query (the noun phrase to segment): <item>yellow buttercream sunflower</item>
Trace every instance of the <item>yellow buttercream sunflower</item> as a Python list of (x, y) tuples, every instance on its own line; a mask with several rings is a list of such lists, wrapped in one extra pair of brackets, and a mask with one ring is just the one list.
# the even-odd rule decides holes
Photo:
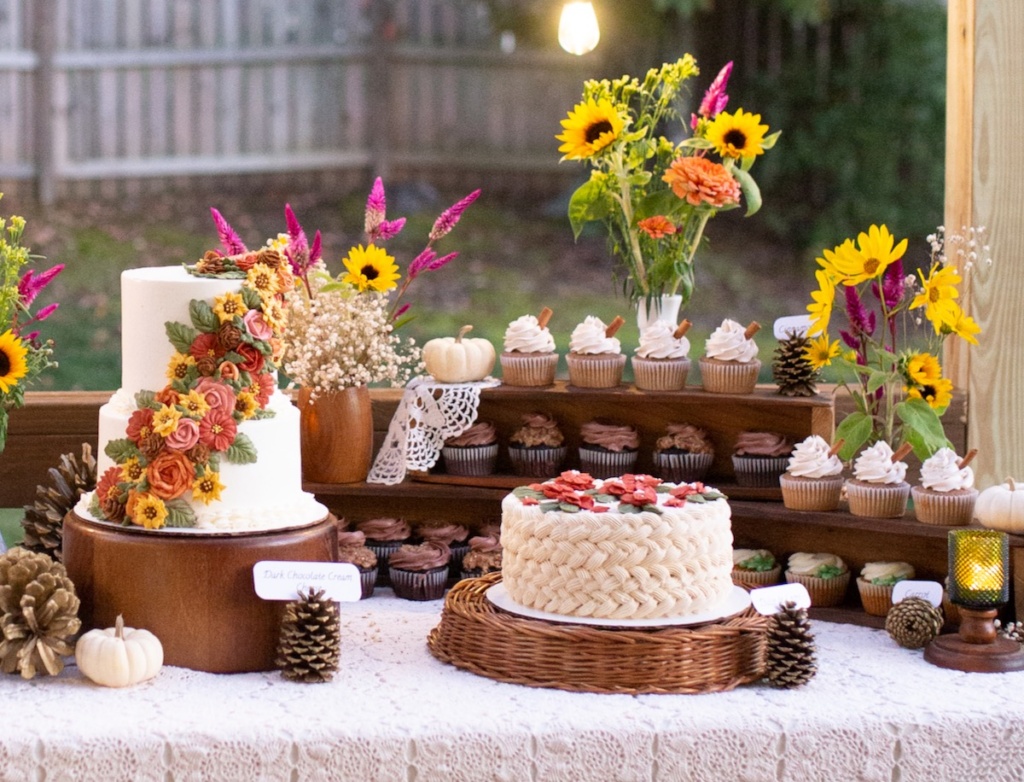
[(818, 370), (831, 364), (832, 359), (837, 358), (840, 354), (839, 340), (830, 341), (827, 334), (823, 333), (810, 341), (804, 352), (804, 357), (813, 369)]
[(220, 481), (218, 472), (210, 469), (208, 466), (204, 466), (202, 475), (196, 478), (192, 485), (192, 497), (196, 500), (201, 501), (205, 504), (221, 499), (221, 492), (225, 487)]
[(708, 124), (705, 136), (719, 155), (730, 158), (747, 158), (763, 154), (765, 136), (770, 127), (760, 124), (762, 115), (745, 112), (742, 108), (733, 113), (722, 111)]
[(394, 258), (381, 248), (371, 244), (365, 248), (361, 245), (352, 248), (343, 262), (347, 272), (342, 281), (354, 286), (361, 292), (369, 290), (387, 292), (396, 287), (399, 277), (397, 265)]
[(908, 240), (903, 238), (897, 245), (893, 236), (885, 225), (879, 226), (872, 225), (866, 233), (862, 232), (858, 235), (856, 248), (849, 239), (834, 250), (831, 255), (826, 251), (825, 255), (831, 265), (842, 278), (843, 284), (850, 286), (879, 277), (889, 265), (901, 258), (906, 251)]
[(183, 414), (175, 407), (164, 405), (160, 409), (155, 412), (153, 416), (153, 431), (163, 437), (166, 437), (174, 433)]
[(241, 295), (233, 292), (229, 292), (221, 296), (215, 298), (214, 303), (213, 310), (221, 324), (227, 323), (231, 323), (235, 317), (242, 317), (249, 310)]
[(577, 104), (561, 123), (564, 131), (555, 138), (563, 142), (558, 151), (564, 154), (562, 160), (582, 160), (600, 153), (620, 137), (625, 124), (623, 118), (608, 99), (601, 99), (597, 101), (591, 99), (583, 103)]
[(9, 393), (28, 372), (28, 367), (26, 359), (28, 351), (24, 344), (11, 330), (7, 331), (0, 335), (0, 389), (4, 394)]
[(142, 493), (137, 496), (132, 506), (131, 520), (137, 525), (149, 529), (158, 529), (164, 526), (168, 513), (165, 503), (160, 498), (148, 493)]

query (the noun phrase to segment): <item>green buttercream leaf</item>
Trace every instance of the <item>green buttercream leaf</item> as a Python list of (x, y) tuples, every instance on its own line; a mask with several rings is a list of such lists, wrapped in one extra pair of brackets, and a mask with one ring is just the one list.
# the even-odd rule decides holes
[(251, 464), (257, 462), (257, 452), (255, 447), (250, 438), (245, 433), (237, 432), (234, 441), (224, 453), (224, 457), (229, 462), (235, 464)]

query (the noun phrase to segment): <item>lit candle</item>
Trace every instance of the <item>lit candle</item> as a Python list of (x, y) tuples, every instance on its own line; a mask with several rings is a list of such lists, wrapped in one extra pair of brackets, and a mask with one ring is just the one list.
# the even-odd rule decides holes
[(993, 530), (971, 530), (949, 531), (949, 552), (950, 599), (955, 604), (978, 607), (993, 607), (1009, 602), (1009, 584), (1006, 576), (1008, 569), (1008, 539), (1005, 533)]
[(569, 53), (579, 55), (586, 54), (595, 48), (600, 38), (600, 33), (597, 18), (591, 1), (573, 1), (565, 4), (562, 11), (559, 24), (558, 36), (559, 44)]

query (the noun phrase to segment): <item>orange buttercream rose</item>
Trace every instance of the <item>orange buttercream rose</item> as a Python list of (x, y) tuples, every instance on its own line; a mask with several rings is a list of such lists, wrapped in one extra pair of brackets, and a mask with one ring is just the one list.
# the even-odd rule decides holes
[(150, 487), (150, 492), (161, 499), (168, 500), (177, 498), (190, 488), (194, 479), (194, 466), (184, 453), (176, 451), (166, 451), (159, 454), (147, 467), (147, 476)]

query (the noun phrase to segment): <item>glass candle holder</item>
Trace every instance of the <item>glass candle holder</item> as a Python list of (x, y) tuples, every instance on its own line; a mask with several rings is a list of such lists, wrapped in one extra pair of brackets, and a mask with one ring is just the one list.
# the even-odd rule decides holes
[(995, 608), (1009, 602), (1009, 544), (1007, 534), (994, 530), (959, 529), (948, 532), (949, 600), (956, 605), (980, 609)]

